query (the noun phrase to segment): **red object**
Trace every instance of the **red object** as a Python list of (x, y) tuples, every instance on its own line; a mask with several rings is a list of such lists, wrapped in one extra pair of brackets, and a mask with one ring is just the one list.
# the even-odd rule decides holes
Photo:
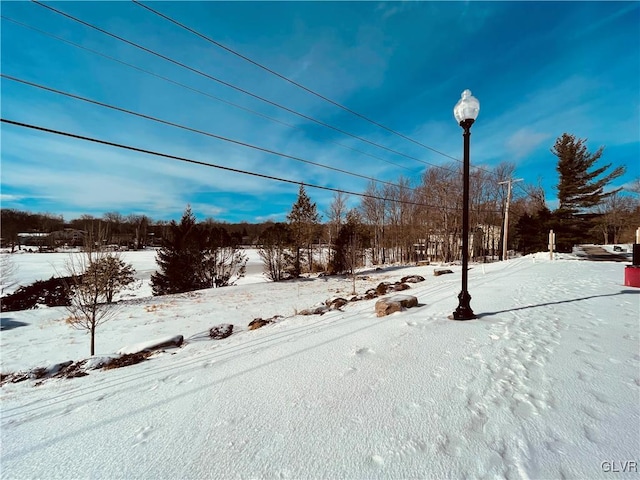
[(640, 288), (640, 266), (626, 266), (625, 269), (625, 278), (624, 285), (627, 286), (636, 287)]

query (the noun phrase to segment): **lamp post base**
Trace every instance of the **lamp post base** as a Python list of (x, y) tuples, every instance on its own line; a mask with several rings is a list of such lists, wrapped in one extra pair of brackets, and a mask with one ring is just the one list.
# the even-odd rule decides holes
[(466, 291), (462, 291), (458, 296), (459, 300), (459, 304), (453, 314), (448, 318), (454, 320), (469, 320), (477, 318), (471, 308), (470, 303), (471, 298), (470, 294)]

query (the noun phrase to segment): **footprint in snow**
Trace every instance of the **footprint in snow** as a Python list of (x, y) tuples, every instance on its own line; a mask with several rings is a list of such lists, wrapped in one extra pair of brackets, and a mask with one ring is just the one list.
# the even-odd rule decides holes
[(604, 349), (598, 345), (596, 344), (589, 344), (588, 346), (594, 351), (600, 353), (604, 352)]
[(455, 435), (445, 435), (443, 439), (439, 443), (439, 447), (442, 452), (450, 456), (456, 457), (460, 457), (462, 455), (464, 447), (464, 439)]
[(581, 407), (584, 413), (592, 419), (595, 420), (600, 421), (604, 420), (604, 416), (601, 412), (596, 409), (592, 407), (587, 405), (586, 405), (581, 406)]
[(590, 442), (595, 443), (601, 443), (602, 439), (600, 435), (598, 430), (594, 427), (589, 425), (583, 425), (585, 436)]
[(375, 351), (368, 347), (364, 347), (360, 348), (357, 348), (354, 353), (356, 355), (360, 356), (364, 356), (368, 355), (375, 354)]
[(350, 367), (342, 373), (342, 377), (349, 376), (354, 374), (357, 372), (357, 368), (353, 367)]
[(134, 447), (138, 446), (147, 442), (147, 439), (151, 433), (153, 427), (149, 426), (145, 426), (147, 427), (141, 427), (136, 430), (135, 435), (135, 440), (133, 445)]
[(610, 399), (604, 394), (600, 392), (596, 391), (591, 391), (590, 394), (599, 402), (606, 405), (610, 405), (611, 403)]
[(578, 371), (577, 375), (580, 380), (586, 383), (591, 383), (593, 378), (593, 376), (587, 373), (582, 371)]

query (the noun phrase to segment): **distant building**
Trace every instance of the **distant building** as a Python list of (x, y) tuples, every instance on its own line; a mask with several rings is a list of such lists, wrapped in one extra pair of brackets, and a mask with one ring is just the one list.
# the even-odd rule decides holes
[(17, 234), (18, 241), (18, 245), (42, 246), (50, 244), (48, 242), (50, 234), (42, 232), (23, 232)]
[[(431, 261), (442, 260), (450, 256), (456, 259), (460, 258), (462, 247), (462, 238), (458, 235), (449, 234), (448, 237), (443, 234), (434, 233), (425, 238), (417, 239), (417, 243), (414, 243), (414, 252), (416, 261)], [(489, 225), (478, 225), (470, 232), (469, 243), (469, 250), (472, 257), (493, 257), (497, 255), (499, 249), (501, 233), (501, 226)]]
[(86, 232), (84, 231), (70, 228), (66, 228), (63, 230), (55, 231), (50, 233), (42, 232), (23, 232), (17, 234), (19, 245), (24, 246), (28, 245), (42, 247), (46, 246), (50, 247), (63, 246), (61, 245), (78, 246), (83, 245)]
[(84, 244), (84, 240), (86, 233), (86, 231), (69, 228), (62, 229), (64, 230), (55, 231), (50, 234), (52, 242), (55, 246), (65, 245), (74, 246), (80, 246)]

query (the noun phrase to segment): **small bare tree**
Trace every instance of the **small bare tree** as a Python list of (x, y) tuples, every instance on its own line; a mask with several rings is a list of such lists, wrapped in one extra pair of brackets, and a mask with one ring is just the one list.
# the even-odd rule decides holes
[(263, 273), (272, 281), (277, 282), (285, 279), (288, 275), (289, 271), (293, 269), (294, 260), (294, 256), (290, 248), (291, 240), (291, 233), (287, 224), (275, 224), (266, 229), (260, 236), (260, 244), (259, 254), (263, 264)]
[(4, 254), (0, 254), (0, 293), (4, 293), (5, 289), (13, 287), (17, 282), (15, 276), (17, 272), (17, 268), (10, 253), (6, 253)]
[(70, 304), (66, 308), (70, 315), (67, 321), (75, 329), (88, 331), (90, 335), (90, 354), (95, 356), (95, 335), (97, 327), (114, 317), (117, 312), (116, 304), (112, 303), (113, 295), (133, 281), (133, 268), (122, 261), (116, 253), (103, 251), (99, 248), (100, 242), (94, 241), (94, 237), (91, 233), (86, 236), (85, 249), (83, 253), (70, 257), (66, 265), (66, 270), (72, 281), (68, 287), (71, 291)]

